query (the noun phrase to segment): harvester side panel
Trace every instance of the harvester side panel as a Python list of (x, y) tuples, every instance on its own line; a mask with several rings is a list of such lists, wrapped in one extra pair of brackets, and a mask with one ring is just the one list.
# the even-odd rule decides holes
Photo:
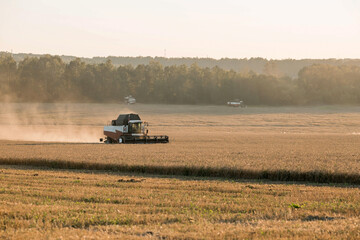
[(127, 132), (127, 128), (126, 130), (125, 126), (105, 126), (104, 129), (104, 135), (113, 140), (117, 141), (124, 133), (125, 132)]

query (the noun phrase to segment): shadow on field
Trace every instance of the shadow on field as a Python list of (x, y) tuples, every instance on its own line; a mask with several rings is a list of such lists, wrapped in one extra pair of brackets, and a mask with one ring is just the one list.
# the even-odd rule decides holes
[(245, 179), (250, 180), (261, 180), (295, 182), (321, 183), (332, 184), (351, 184), (360, 185), (360, 174), (337, 173), (333, 173), (318, 171), (314, 171), (300, 172), (284, 170), (252, 170), (242, 169), (220, 168), (210, 167), (188, 166), (163, 166), (141, 165), (112, 164), (106, 163), (75, 162), (62, 160), (30, 159), (0, 158), (0, 165), (30, 166), (35, 167), (45, 167), (54, 169), (95, 170), (106, 171), (116, 173), (146, 174), (170, 176), (173, 177), (194, 177), (217, 178), (232, 180), (241, 180)]
[[(57, 169), (46, 167), (23, 165), (0, 165), (4, 169), (25, 170), (30, 170), (37, 171), (37, 173), (29, 175), (34, 177), (42, 175), (41, 171), (51, 171), (59, 173), (71, 173), (75, 174), (77, 173), (81, 174), (100, 175), (106, 174), (107, 175), (118, 176), (120, 179), (116, 182), (137, 183), (142, 182), (147, 180), (144, 178), (161, 179), (176, 179), (182, 181), (224, 181), (233, 183), (254, 184), (260, 184), (283, 185), (302, 185), (316, 187), (324, 187), (347, 188), (360, 188), (360, 185), (343, 183), (318, 183), (299, 181), (276, 181), (261, 179), (231, 179), (211, 177), (182, 176), (178, 175), (162, 175), (142, 173), (116, 172), (112, 171), (100, 170), (69, 169)], [(253, 189), (257, 189), (252, 185), (246, 185), (246, 187)], [(58, 178), (69, 178), (61, 176)], [(0, 170), (0, 174), (4, 171)], [(79, 177), (75, 179), (81, 179)], [(124, 179), (120, 177), (126, 177)], [(24, 173), (23, 175), (28, 175)]]

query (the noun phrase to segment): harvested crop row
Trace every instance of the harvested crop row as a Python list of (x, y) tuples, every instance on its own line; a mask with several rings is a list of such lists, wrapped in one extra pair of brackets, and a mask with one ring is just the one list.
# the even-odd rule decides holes
[(57, 169), (99, 170), (117, 172), (147, 174), (153, 174), (177, 176), (209, 177), (213, 177), (238, 180), (243, 179), (271, 180), (274, 181), (301, 181), (317, 183), (335, 183), (360, 184), (360, 174), (336, 173), (316, 171), (300, 172), (285, 170), (253, 170), (237, 169), (208, 167), (186, 166), (165, 166), (143, 165), (112, 164), (108, 163), (76, 162), (72, 161), (60, 160), (34, 159), (12, 159), (0, 158), (0, 164), (5, 165), (18, 165), (42, 167), (47, 167)]

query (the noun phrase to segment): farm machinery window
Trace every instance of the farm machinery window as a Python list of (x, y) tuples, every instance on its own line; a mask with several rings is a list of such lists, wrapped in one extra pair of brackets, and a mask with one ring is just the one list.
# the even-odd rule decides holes
[(142, 128), (141, 127), (142, 123), (140, 122), (138, 123), (132, 123), (131, 126), (131, 132), (134, 133), (141, 133)]

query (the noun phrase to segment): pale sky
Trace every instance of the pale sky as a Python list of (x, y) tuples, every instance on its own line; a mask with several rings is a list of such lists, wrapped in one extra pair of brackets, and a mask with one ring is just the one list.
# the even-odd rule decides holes
[(295, 58), (360, 58), (360, 0), (248, 0), (244, 1), (228, 0), (215, 1), (205, 0), (126, 0), (0, 0), (0, 51), (44, 54), (71, 55), (83, 57), (104, 56), (164, 56), (166, 48), (166, 57), (185, 57), (242, 58), (259, 57), (276, 59)]

